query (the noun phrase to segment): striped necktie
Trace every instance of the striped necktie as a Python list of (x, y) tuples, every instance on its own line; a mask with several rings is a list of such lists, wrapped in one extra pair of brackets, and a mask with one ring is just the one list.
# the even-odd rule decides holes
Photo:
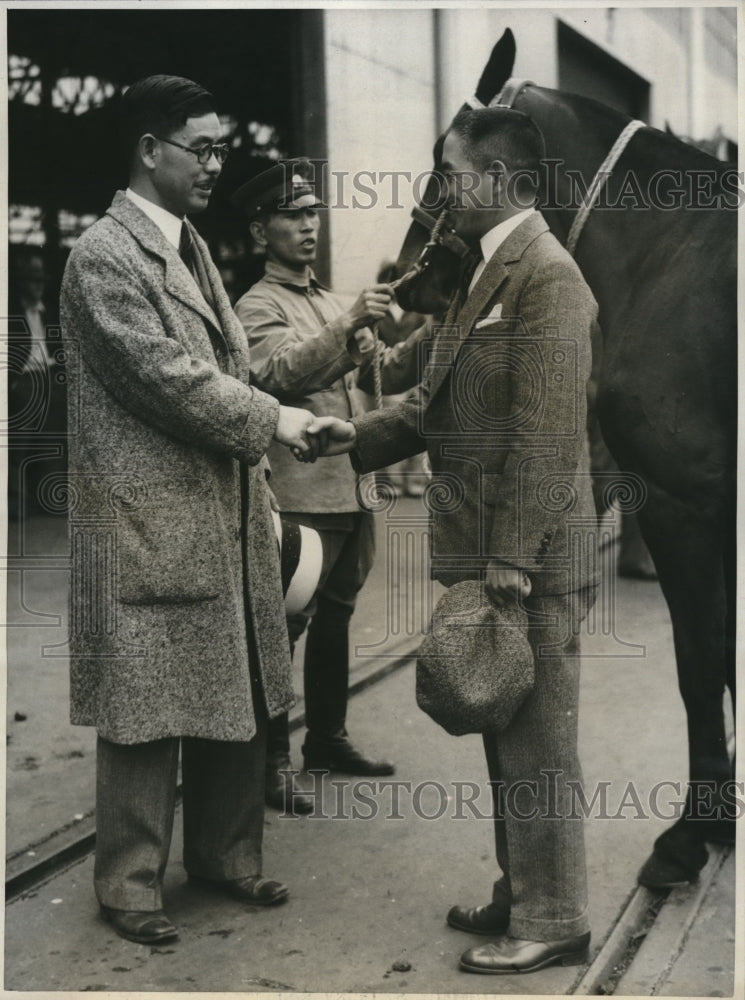
[(214, 301), (211, 289), (196, 262), (193, 241), (185, 223), (182, 226), (179, 244), (179, 254), (183, 262), (189, 271), (207, 303), (214, 309)]

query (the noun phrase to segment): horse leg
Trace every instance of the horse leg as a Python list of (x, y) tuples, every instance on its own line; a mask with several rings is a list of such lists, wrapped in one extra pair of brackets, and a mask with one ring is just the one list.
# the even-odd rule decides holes
[(640, 524), (658, 570), (660, 582), (672, 619), (679, 687), (687, 713), (689, 757), (689, 783), (684, 813), (678, 821), (655, 841), (654, 852), (642, 868), (638, 881), (650, 887), (670, 886), (694, 879), (707, 860), (705, 840), (731, 840), (734, 836), (734, 805), (728, 808), (721, 796), (721, 786), (731, 778), (731, 764), (728, 756), (723, 707), (724, 690), (728, 679), (726, 639), (728, 612), (724, 549), (721, 526), (704, 521), (682, 504), (652, 486), (646, 505), (640, 512)]
[(657, 579), (657, 571), (643, 538), (637, 516), (633, 513), (623, 514), (621, 537), (621, 548), (618, 565), (618, 572), (621, 577), (636, 579), (651, 580)]

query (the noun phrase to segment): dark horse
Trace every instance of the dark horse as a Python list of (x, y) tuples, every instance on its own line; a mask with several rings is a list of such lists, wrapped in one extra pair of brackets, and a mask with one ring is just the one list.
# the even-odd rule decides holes
[[(658, 840), (639, 877), (642, 884), (659, 888), (694, 879), (706, 860), (705, 841), (733, 843), (735, 805), (723, 710), (725, 686), (735, 695), (736, 249), (736, 211), (740, 196), (726, 165), (660, 131), (644, 126), (632, 136), (579, 236), (575, 257), (599, 304), (603, 356), (598, 365), (596, 409), (604, 438), (620, 468), (638, 477), (646, 485), (646, 499), (639, 513), (642, 532), (653, 557), (672, 620), (680, 690), (688, 715), (689, 783), (685, 812)], [(506, 101), (535, 120), (545, 137), (547, 156), (540, 207), (555, 236), (565, 244), (578, 206), (577, 176), (583, 178), (585, 191), (630, 118), (597, 102), (530, 84)], [(421, 259), (429, 262), (416, 278), (402, 284), (398, 297), (403, 308), (438, 314), (457, 281), (459, 261), (453, 250), (439, 244)], [(476, 104), (506, 103), (501, 93), (511, 75), (515, 54), (514, 38), (508, 30), (495, 46), (476, 89)], [(416, 259), (429, 236), (426, 226), (413, 222), (396, 265), (402, 275)], [(422, 201), (436, 218), (438, 182), (434, 174)], [(436, 167), (442, 139), (435, 146)]]

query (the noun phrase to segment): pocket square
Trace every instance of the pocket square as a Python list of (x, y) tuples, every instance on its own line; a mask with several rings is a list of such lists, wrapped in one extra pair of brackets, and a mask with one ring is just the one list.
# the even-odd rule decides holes
[(483, 326), (489, 325), (501, 319), (502, 311), (502, 304), (498, 303), (487, 316), (481, 318), (476, 322), (475, 327), (477, 329)]

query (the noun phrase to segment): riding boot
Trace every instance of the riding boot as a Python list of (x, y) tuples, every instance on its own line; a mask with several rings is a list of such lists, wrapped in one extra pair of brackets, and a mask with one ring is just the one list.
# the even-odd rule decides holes
[(290, 759), (289, 722), (289, 714), (285, 713), (270, 720), (268, 726), (266, 761), (265, 803), (272, 807), (289, 813), (310, 813), (313, 809), (313, 800), (304, 794), (297, 784)]
[(307, 770), (326, 769), (354, 775), (370, 776), (394, 774), (395, 767), (390, 761), (369, 758), (350, 741), (346, 728), (349, 676), (349, 624), (351, 609), (319, 597), (317, 610), (308, 629), (306, 644), (304, 671), (307, 735), (302, 749)]
[(304, 674), (304, 688), (306, 712), (306, 724), (311, 741), (321, 743), (334, 743), (346, 737), (346, 723), (349, 677), (349, 625), (351, 610), (343, 606), (319, 597), (317, 610), (308, 628), (305, 651)]

